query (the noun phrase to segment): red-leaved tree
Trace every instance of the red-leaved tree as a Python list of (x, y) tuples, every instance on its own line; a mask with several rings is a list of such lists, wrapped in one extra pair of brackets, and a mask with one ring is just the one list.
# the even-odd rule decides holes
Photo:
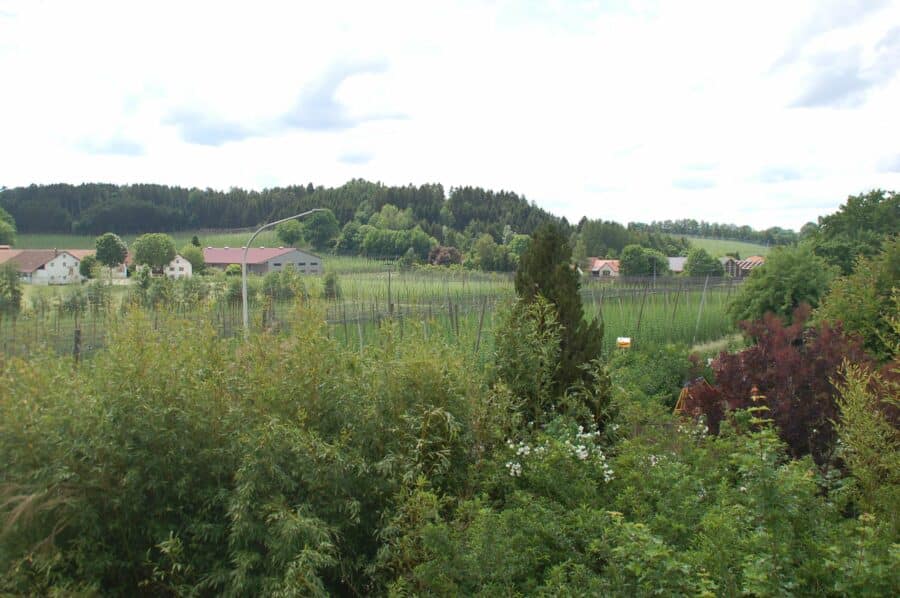
[[(722, 353), (712, 364), (716, 380), (714, 386), (698, 385), (692, 389), (685, 405), (685, 412), (696, 416), (705, 415), (711, 432), (718, 433), (720, 423), (728, 411), (762, 405), (769, 407), (768, 414), (795, 458), (809, 454), (820, 464), (827, 461), (836, 439), (833, 423), (838, 417), (835, 382), (841, 379), (841, 367), (845, 359), (872, 368), (875, 362), (863, 351), (859, 338), (844, 335), (839, 325), (822, 324), (818, 327), (804, 328), (810, 312), (809, 306), (801, 305), (795, 312), (792, 325), (786, 325), (776, 316), (768, 313), (763, 320), (740, 324), (746, 333), (757, 342), (754, 346), (735, 354)], [(752, 398), (754, 385), (764, 398), (755, 403)]]

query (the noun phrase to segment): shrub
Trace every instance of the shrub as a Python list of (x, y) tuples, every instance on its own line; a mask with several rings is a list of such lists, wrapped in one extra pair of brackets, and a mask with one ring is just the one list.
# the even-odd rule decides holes
[(815, 255), (808, 245), (788, 248), (779, 247), (772, 251), (763, 265), (753, 270), (729, 308), (735, 321), (754, 320), (762, 319), (767, 313), (772, 313), (786, 321), (790, 320), (796, 309), (803, 303), (815, 308), (827, 291), (836, 270), (821, 258)]
[(840, 381), (841, 366), (845, 358), (862, 365), (871, 365), (872, 361), (863, 351), (859, 342), (842, 334), (840, 327), (833, 327), (827, 323), (815, 328), (804, 328), (809, 312), (808, 307), (802, 307), (794, 313), (793, 324), (787, 325), (770, 313), (761, 321), (743, 324), (744, 331), (757, 342), (754, 346), (735, 354), (721, 354), (712, 365), (715, 376), (715, 386), (695, 386), (685, 406), (687, 413), (705, 416), (711, 430), (717, 431), (727, 411), (752, 407), (756, 404), (752, 398), (754, 386), (769, 409), (779, 433), (794, 457), (811, 454), (820, 465), (828, 461), (836, 439), (833, 424), (838, 415), (836, 382)]
[(881, 360), (891, 359), (895, 354), (894, 347), (900, 345), (900, 334), (894, 332), (889, 324), (890, 317), (895, 314), (897, 308), (891, 296), (900, 285), (900, 237), (884, 241), (882, 252), (871, 258), (862, 257), (856, 261), (853, 273), (836, 279), (815, 315), (817, 319), (842, 323), (844, 330), (858, 334), (863, 338), (866, 349), (874, 356)]

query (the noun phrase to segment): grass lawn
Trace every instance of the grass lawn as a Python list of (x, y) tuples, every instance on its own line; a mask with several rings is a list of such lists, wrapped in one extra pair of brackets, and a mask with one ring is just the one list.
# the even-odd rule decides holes
[(758, 244), (740, 241), (719, 239), (713, 239), (690, 236), (687, 236), (692, 245), (703, 248), (708, 252), (715, 257), (722, 257), (727, 253), (738, 252), (742, 259), (755, 255), (765, 256), (769, 253), (770, 247)]

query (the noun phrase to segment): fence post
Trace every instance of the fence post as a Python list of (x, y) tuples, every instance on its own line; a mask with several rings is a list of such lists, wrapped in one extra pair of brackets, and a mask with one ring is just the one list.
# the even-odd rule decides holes
[(78, 326), (74, 329), (73, 348), (73, 353), (74, 361), (76, 365), (80, 362), (81, 348), (81, 330)]
[(705, 301), (706, 292), (709, 279), (709, 275), (707, 275), (705, 281), (700, 304), (698, 311), (698, 315), (693, 338), (692, 345), (696, 344), (696, 340), (699, 329), (700, 322)]
[(482, 330), (486, 310), (487, 300), (486, 295), (483, 299), (481, 313), (480, 315), (474, 352), (476, 356), (477, 355), (480, 345)]
[(642, 317), (643, 312), (646, 299), (649, 288), (649, 282), (645, 284), (645, 285), (643, 294), (637, 323), (635, 333), (636, 341), (639, 334)]

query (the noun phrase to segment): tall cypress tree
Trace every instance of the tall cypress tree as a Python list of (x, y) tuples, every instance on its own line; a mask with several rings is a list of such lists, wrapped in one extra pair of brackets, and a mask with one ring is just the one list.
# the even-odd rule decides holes
[(578, 381), (589, 382), (589, 378), (579, 366), (601, 356), (603, 328), (595, 319), (589, 321), (585, 319), (579, 291), (580, 286), (579, 275), (572, 262), (572, 250), (561, 228), (556, 223), (546, 223), (537, 229), (528, 248), (522, 255), (516, 275), (515, 285), (518, 296), (529, 303), (539, 294), (556, 306), (558, 320), (562, 327), (560, 347), (560, 362), (556, 378), (556, 391), (560, 393)]

